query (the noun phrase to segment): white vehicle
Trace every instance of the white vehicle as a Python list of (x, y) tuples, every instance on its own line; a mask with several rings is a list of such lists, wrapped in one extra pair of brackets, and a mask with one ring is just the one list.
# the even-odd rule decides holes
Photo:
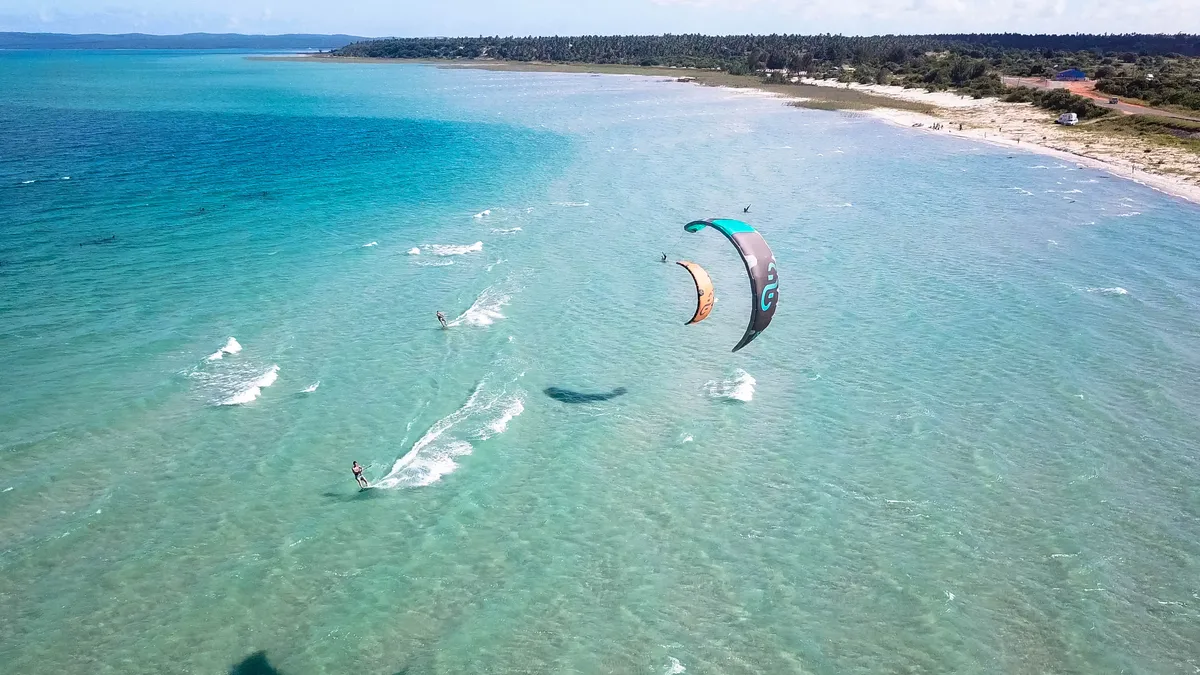
[(1061, 114), (1056, 121), (1057, 124), (1072, 126), (1077, 125), (1079, 121), (1076, 113), (1071, 112)]

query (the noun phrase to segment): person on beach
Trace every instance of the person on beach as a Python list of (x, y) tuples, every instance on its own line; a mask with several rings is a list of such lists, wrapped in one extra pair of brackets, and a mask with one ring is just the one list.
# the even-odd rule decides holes
[(448, 326), (444, 313), (440, 311), (436, 311), (436, 315), (443, 329), (447, 328)]
[(356, 481), (362, 490), (369, 487), (368, 483), (363, 474), (363, 468), (355, 461), (353, 461), (352, 468)]

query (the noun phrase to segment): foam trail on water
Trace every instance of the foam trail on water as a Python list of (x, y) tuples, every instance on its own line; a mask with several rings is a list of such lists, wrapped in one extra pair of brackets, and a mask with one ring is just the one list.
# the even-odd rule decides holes
[(410, 249), (407, 251), (408, 255), (420, 255), (421, 251), (419, 247), (414, 247)]
[(320, 385), (320, 381), (317, 381), (312, 384), (300, 392), (303, 393), (313, 393), (318, 389)]
[(506, 317), (499, 311), (510, 301), (510, 296), (497, 291), (492, 287), (488, 287), (480, 294), (471, 306), (461, 315), (448, 323), (452, 327), (464, 324), (475, 326), (486, 326)]
[[(480, 381), (461, 407), (439, 420), (419, 439), (414, 443), (411, 449), (396, 461), (387, 475), (374, 483), (375, 487), (384, 488), (417, 487), (430, 485), (457, 468), (456, 458), (473, 453), (474, 447), (468, 439), (482, 441), (504, 432), (512, 420), (524, 411), (523, 398), (520, 393), (510, 394), (504, 388), (494, 393), (487, 381)], [(472, 436), (459, 435), (458, 430), (466, 422), (481, 419), (482, 425)]]
[(272, 385), (277, 380), (279, 368), (278, 364), (273, 366), (253, 381), (245, 388), (234, 395), (220, 402), (220, 405), (239, 405), (251, 402), (258, 398), (262, 394), (261, 390)]
[(508, 401), (499, 417), (489, 422), (478, 432), (478, 436), (481, 440), (485, 440), (506, 431), (509, 423), (514, 418), (520, 415), (524, 410), (524, 401), (519, 397), (515, 397)]
[(212, 354), (207, 357), (209, 361), (219, 360), (222, 359), (224, 354), (234, 354), (239, 353), (242, 349), (242, 347), (235, 338), (230, 337), (225, 345)]
[(713, 380), (709, 381), (703, 386), (710, 397), (747, 402), (751, 401), (755, 392), (756, 381), (754, 377), (742, 369), (736, 369), (732, 376), (721, 381)]
[(483, 241), (478, 241), (473, 244), (467, 245), (442, 245), (436, 244), (424, 246), (425, 250), (437, 256), (444, 256), (461, 255), (472, 252), (483, 251)]
[(1128, 295), (1129, 292), (1125, 289), (1121, 287), (1110, 287), (1104, 288), (1094, 287), (1090, 287), (1085, 290), (1090, 293), (1098, 293), (1106, 295)]

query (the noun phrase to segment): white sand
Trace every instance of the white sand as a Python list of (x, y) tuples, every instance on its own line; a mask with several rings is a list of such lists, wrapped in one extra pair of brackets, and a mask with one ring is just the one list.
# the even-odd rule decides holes
[[(1132, 180), (1176, 197), (1200, 204), (1200, 157), (1184, 149), (1156, 146), (1133, 138), (1088, 131), (1087, 124), (1071, 129), (1054, 124), (1054, 114), (1027, 104), (1005, 103), (993, 98), (973, 99), (946, 92), (931, 93), (920, 90), (878, 85), (851, 85), (850, 89), (858, 89), (887, 97), (932, 104), (939, 108), (931, 115), (894, 109), (878, 108), (867, 111), (870, 116), (901, 126), (917, 129), (925, 133), (947, 134), (995, 144), (1033, 153), (1054, 156), (1062, 160), (1106, 171), (1115, 176)], [(805, 80), (808, 85), (845, 87), (844, 82)], [(939, 130), (930, 129), (931, 125), (939, 122), (944, 126)]]

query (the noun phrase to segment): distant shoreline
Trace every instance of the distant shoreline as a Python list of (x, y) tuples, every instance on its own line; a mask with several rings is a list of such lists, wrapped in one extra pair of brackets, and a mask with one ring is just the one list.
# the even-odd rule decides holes
[(791, 100), (792, 105), (816, 109), (861, 111), (887, 122), (932, 133), (945, 133), (1043, 155), (1049, 155), (1101, 170), (1200, 205), (1200, 156), (1183, 149), (1157, 146), (1137, 138), (1090, 129), (1085, 125), (1071, 129), (1053, 124), (1054, 114), (1027, 104), (1004, 103), (994, 99), (967, 99), (953, 93), (870, 85), (848, 85), (833, 81), (806, 80), (800, 84), (763, 84), (756, 76), (730, 74), (722, 71), (612, 64), (521, 62), (480, 60), (462, 61), (341, 56), (307, 54), (292, 56), (252, 56), (251, 60), (333, 63), (407, 64), (433, 65), (440, 68), (522, 72), (546, 72), (657, 77), (703, 85), (755, 90)]

